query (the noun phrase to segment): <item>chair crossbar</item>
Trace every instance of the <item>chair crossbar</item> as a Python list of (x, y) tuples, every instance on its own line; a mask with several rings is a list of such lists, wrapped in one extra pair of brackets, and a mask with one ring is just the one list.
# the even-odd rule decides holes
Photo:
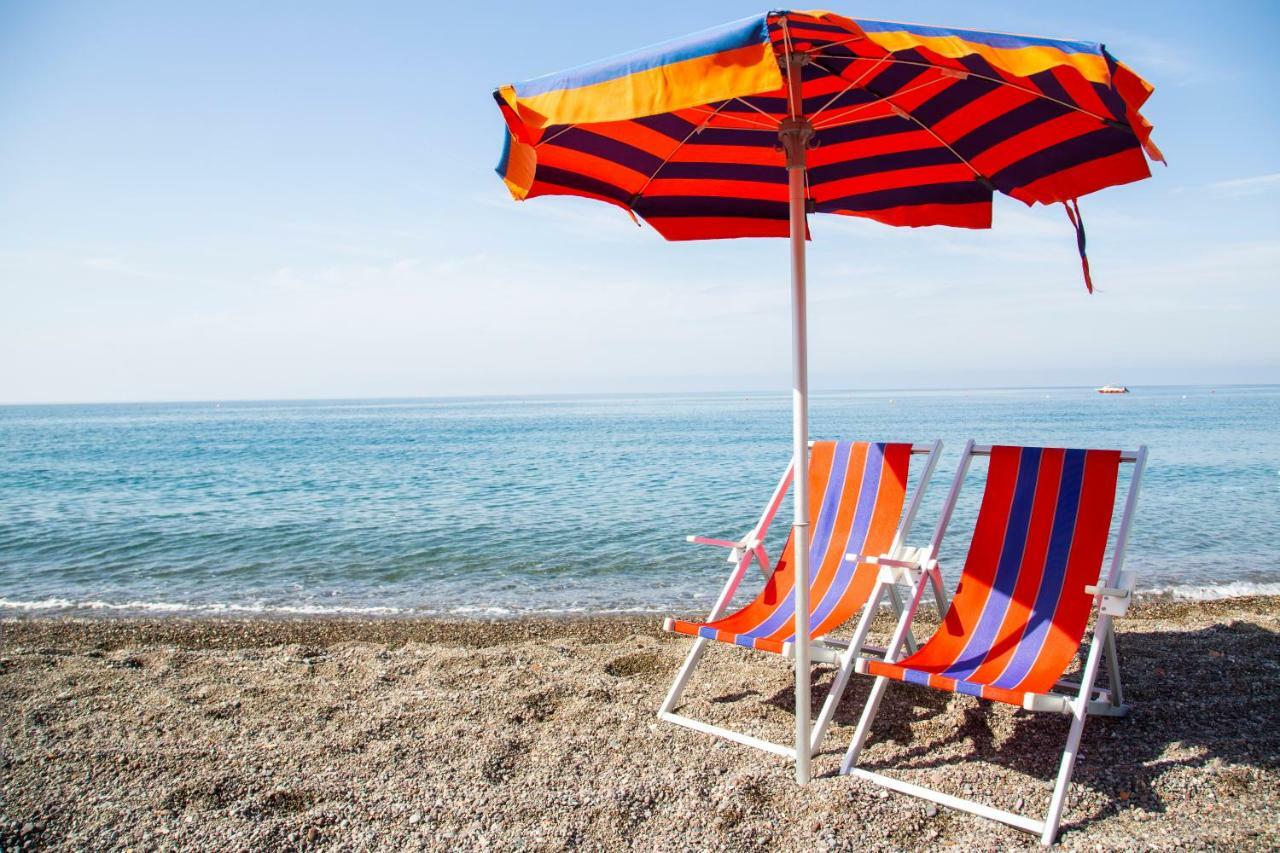
[[(910, 451), (912, 455), (928, 455), (932, 453), (936, 450), (940, 443), (916, 443), (911, 446)], [(810, 440), (807, 445), (811, 448), (817, 443), (815, 440)]]
[[(829, 664), (839, 664), (841, 656), (840, 650), (828, 647), (820, 643), (813, 643), (810, 647), (810, 662), (814, 664), (822, 663)], [(795, 660), (795, 642), (783, 643), (781, 656), (790, 660)]]
[(794, 760), (796, 755), (794, 747), (785, 746), (726, 728), (713, 725), (682, 715), (667, 711), (660, 711), (658, 715), (660, 719), (703, 733), (715, 736)]
[[(1119, 450), (1121, 463), (1136, 463), (1140, 457), (1145, 457), (1147, 447), (1143, 446), (1133, 450)], [(976, 445), (975, 443), (970, 453), (975, 456), (990, 456), (992, 451), (993, 445)]]
[(999, 821), (1030, 833), (1039, 834), (1044, 831), (1044, 822), (1033, 818), (934, 790), (926, 787), (885, 775), (854, 767), (849, 770), (848, 774), (899, 792), (931, 801), (950, 808), (967, 812), (982, 817)]
[[(887, 651), (885, 647), (864, 643), (861, 647), (861, 652), (865, 655), (883, 658)], [(846, 650), (851, 646), (851, 641), (832, 638), (829, 637), (821, 639), (821, 643), (828, 647), (840, 650)]]
[[(1055, 693), (1029, 694), (1024, 698), (1023, 709), (1028, 711), (1067, 714), (1073, 713), (1078, 697), (1069, 696)], [(1116, 717), (1125, 716), (1130, 710), (1129, 705), (1112, 703), (1110, 697), (1090, 698), (1087, 703), (1088, 714)]]

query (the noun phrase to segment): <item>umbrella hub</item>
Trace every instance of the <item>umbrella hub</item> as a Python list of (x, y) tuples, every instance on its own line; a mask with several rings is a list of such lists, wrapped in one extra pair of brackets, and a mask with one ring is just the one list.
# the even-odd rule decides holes
[(805, 150), (812, 146), (815, 130), (809, 119), (804, 117), (782, 119), (779, 128), (779, 139), (786, 156), (786, 165), (788, 169), (798, 168), (802, 170), (805, 166)]

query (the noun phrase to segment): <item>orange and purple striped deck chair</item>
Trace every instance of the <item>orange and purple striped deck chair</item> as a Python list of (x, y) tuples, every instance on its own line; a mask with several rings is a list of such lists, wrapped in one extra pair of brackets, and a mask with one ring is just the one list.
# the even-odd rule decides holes
[[(1086, 714), (1117, 716), (1126, 714), (1111, 619), (1126, 610), (1133, 579), (1120, 571), (1146, 456), (1145, 447), (1133, 452), (1024, 447), (975, 448), (970, 441), (936, 533), (923, 561), (880, 560), (880, 585), (908, 581), (916, 586), (883, 660), (858, 659), (857, 672), (877, 676), (841, 770), (885, 786), (1038, 833), (1047, 845), (1055, 838)], [(1070, 714), (1074, 717), (1047, 817), (1042, 821), (993, 808), (855, 767), (886, 687), (892, 679), (1015, 705), (1028, 710)], [(915, 652), (896, 660), (924, 587), (924, 576), (937, 573), (936, 551), (956, 501), (969, 462), (975, 454), (991, 456), (974, 534), (956, 592), (936, 634)], [(1121, 462), (1136, 463), (1108, 574), (1099, 586), (1113, 514)], [(1095, 608), (1098, 616), (1088, 656), (1078, 683), (1063, 678), (1076, 657)], [(1108, 670), (1107, 688), (1094, 685), (1104, 657)]]
[[(808, 468), (811, 515), (809, 619), (813, 661), (837, 664), (839, 670), (813, 732), (811, 749), (815, 749), (835, 709), (864, 640), (865, 630), (845, 644), (826, 637), (863, 609), (876, 584), (877, 570), (873, 565), (847, 561), (846, 553), (898, 553), (937, 461), (940, 444), (924, 445), (826, 441), (812, 443)], [(664, 629), (698, 638), (659, 712), (663, 719), (793, 758), (795, 749), (672, 713), (708, 643), (715, 641), (791, 657), (795, 623), (793, 537), (789, 537), (775, 565), (771, 566), (762, 542), (790, 484), (792, 473), (789, 466), (756, 526), (742, 539), (734, 541), (693, 536), (688, 541), (728, 548), (735, 567), (706, 622), (666, 619)], [(724, 615), (748, 567), (754, 561), (767, 577), (760, 594), (739, 610)], [(926, 456), (925, 466), (911, 503), (903, 513), (912, 454)]]

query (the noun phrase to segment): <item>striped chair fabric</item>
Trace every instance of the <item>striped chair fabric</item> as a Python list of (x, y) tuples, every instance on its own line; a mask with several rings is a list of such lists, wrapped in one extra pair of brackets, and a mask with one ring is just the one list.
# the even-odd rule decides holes
[[(846, 562), (846, 553), (878, 555), (890, 549), (902, 516), (912, 445), (856, 442), (816, 442), (812, 447), (809, 464), (811, 530), (810, 557), (810, 636), (821, 636), (840, 626), (864, 606), (874, 586), (877, 574), (875, 566)], [(781, 654), (784, 645), (794, 639), (794, 545), (790, 536), (774, 571), (761, 593), (745, 607), (716, 621), (707, 623), (673, 620), (670, 624), (671, 631)]]
[(1061, 678), (1079, 648), (1090, 615), (1092, 598), (1083, 588), (1099, 579), (1114, 507), (1120, 451), (995, 446), (992, 450), (986, 485), (972, 542), (955, 596), (939, 630), (919, 651), (897, 662), (860, 661), (859, 671), (1022, 706), (1026, 694), (1048, 692)]

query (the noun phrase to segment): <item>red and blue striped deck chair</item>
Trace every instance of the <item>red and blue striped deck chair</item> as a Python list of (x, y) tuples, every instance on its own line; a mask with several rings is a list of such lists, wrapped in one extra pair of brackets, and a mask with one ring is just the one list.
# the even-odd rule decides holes
[[(975, 455), (990, 455), (987, 478), (972, 541), (954, 597), (936, 634), (915, 652), (896, 660), (923, 591), (925, 575), (937, 571), (936, 559), (921, 563), (883, 559), (880, 584), (908, 581), (916, 585), (883, 660), (858, 659), (856, 671), (877, 677), (844, 760), (841, 772), (1033, 832), (1048, 846), (1056, 835), (1075, 758), (1087, 713), (1115, 716), (1126, 714), (1111, 619), (1127, 610), (1133, 580), (1121, 567), (1146, 457), (1145, 447), (1133, 452), (1023, 447), (976, 448), (969, 442), (931, 548), (934, 554), (954, 507), (970, 460)], [(863, 747), (887, 685), (893, 679), (1041, 711), (1071, 714), (1073, 719), (1046, 819), (1038, 820), (955, 797), (854, 766)], [(1106, 581), (1100, 582), (1117, 493), (1121, 463), (1135, 463)], [(1063, 678), (1078, 654), (1091, 616), (1098, 612), (1091, 645), (1078, 683)], [(1107, 688), (1094, 685), (1104, 658), (1108, 669)]]
[[(813, 661), (836, 664), (839, 669), (811, 737), (811, 750), (816, 750), (865, 639), (865, 630), (846, 644), (826, 638), (863, 608), (876, 584), (876, 567), (846, 560), (846, 553), (899, 553), (937, 460), (940, 442), (928, 445), (825, 441), (812, 443), (808, 468), (811, 509), (810, 578), (810, 629)], [(793, 537), (789, 537), (776, 564), (771, 566), (762, 542), (791, 482), (792, 470), (788, 467), (758, 523), (744, 538), (734, 541), (693, 536), (688, 541), (728, 548), (735, 567), (706, 622), (666, 619), (664, 629), (697, 638), (659, 712), (662, 719), (795, 759), (795, 749), (673, 713), (682, 692), (710, 641), (793, 657), (794, 617)], [(748, 567), (755, 561), (767, 578), (759, 594), (740, 610), (724, 615)], [(926, 463), (911, 503), (903, 514), (911, 455), (923, 455)]]

